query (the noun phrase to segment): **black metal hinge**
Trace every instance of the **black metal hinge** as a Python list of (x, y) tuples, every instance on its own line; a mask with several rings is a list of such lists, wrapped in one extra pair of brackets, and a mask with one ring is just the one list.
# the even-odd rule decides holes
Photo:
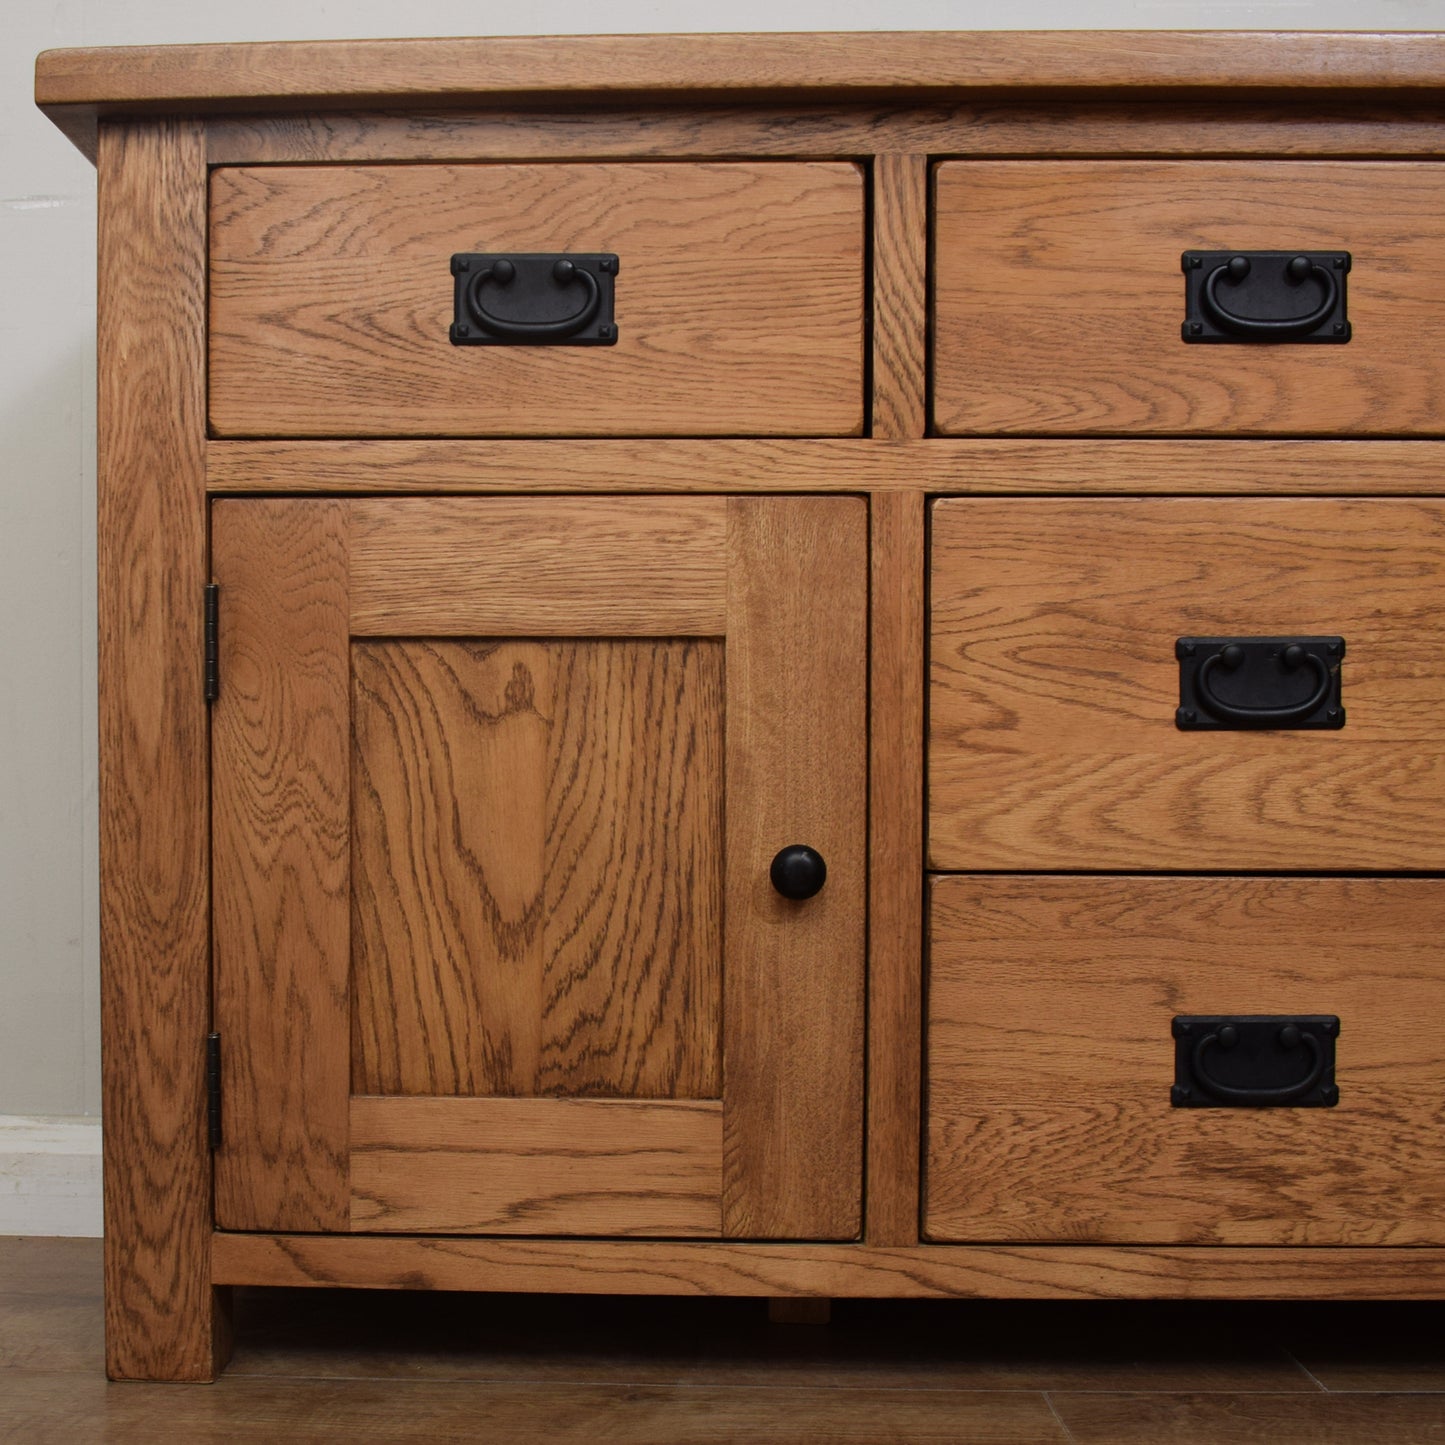
[(219, 692), (219, 584), (211, 583), (204, 587), (204, 695), (208, 703), (217, 700)]
[(211, 1151), (219, 1149), (222, 1142), (221, 1119), (221, 1086), (220, 1033), (213, 1032), (206, 1035), (206, 1080), (208, 1141)]

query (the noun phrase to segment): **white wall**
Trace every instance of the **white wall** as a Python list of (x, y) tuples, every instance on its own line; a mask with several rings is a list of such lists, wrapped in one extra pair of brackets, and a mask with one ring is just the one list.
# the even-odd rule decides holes
[(505, 7), (459, 0), (258, 0), (208, 9), (192, 0), (0, 0), (0, 390), (0, 943), (0, 1115), (90, 1115), (99, 1113), (94, 658), (94, 190), (92, 169), (31, 105), (35, 53), (57, 46), (461, 34), (747, 30), (1045, 28), (1445, 29), (1445, 0), (896, 0), (733, 0), (726, 7), (674, 0), (514, 0)]

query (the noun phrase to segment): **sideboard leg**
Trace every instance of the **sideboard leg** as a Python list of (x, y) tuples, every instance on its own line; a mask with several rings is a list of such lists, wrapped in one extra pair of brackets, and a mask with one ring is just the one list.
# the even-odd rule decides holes
[(101, 121), (98, 150), (100, 224), (97, 428), (101, 1002), (107, 1370), (114, 1379), (207, 1380), (214, 1377), (218, 1312), (211, 1282), (211, 1167), (205, 1115), (205, 1039), (210, 1020), (207, 729), (203, 682), (203, 588), (206, 581), (205, 413), (206, 157), (203, 125), (185, 120)]

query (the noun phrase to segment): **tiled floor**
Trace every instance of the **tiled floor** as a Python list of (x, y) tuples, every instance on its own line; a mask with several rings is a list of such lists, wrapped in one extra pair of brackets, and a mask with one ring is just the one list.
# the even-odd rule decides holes
[(1357, 1445), (1445, 1440), (1445, 1305), (1022, 1304), (981, 1302), (837, 1302), (830, 1326), (772, 1325), (757, 1301), (377, 1294), (330, 1291), (243, 1292), (238, 1309), (238, 1346), (228, 1373), (214, 1386), (107, 1385), (103, 1379), (99, 1244), (93, 1240), (0, 1239), (0, 1441), (181, 1445), (210, 1441), (527, 1442), (851, 1441), (1062, 1442)]

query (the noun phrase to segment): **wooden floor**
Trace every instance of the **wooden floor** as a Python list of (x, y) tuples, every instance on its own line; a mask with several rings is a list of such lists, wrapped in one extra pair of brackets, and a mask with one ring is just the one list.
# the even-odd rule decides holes
[(99, 1241), (89, 1240), (0, 1238), (0, 1442), (160, 1442), (432, 1442), (623, 1441), (641, 1445), (693, 1442), (1141, 1442), (1269, 1442), (1273, 1445), (1445, 1441), (1445, 1305), (1206, 1305), (839, 1301), (830, 1326), (773, 1325), (759, 1301), (390, 1294), (330, 1291), (247, 1291), (239, 1301), (239, 1343), (229, 1372), (215, 1386), (109, 1385), (103, 1379)]

